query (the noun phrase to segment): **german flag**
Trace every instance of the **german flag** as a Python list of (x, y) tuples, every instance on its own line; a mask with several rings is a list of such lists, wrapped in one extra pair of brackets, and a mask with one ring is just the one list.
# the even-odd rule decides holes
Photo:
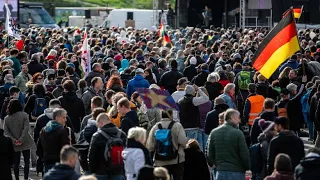
[[(303, 11), (303, 6), (300, 8), (292, 8), (292, 9), (294, 16), (295, 19), (300, 19), (301, 15)], [(292, 10), (290, 9), (288, 10), (284, 13), (283, 14), (283, 18)]]
[(159, 28), (158, 33), (159, 38), (160, 37), (164, 36), (164, 32), (165, 32), (164, 28), (164, 24), (162, 23)]
[(162, 41), (164, 47), (165, 46), (169, 43), (170, 45), (171, 43), (171, 41), (168, 35), (164, 32), (163, 39), (163, 43)]
[(295, 21), (293, 15), (293, 11), (291, 8), (288, 14), (275, 26), (260, 44), (252, 59), (253, 67), (261, 73), (264, 77), (269, 78), (280, 65), (288, 58), (296, 52), (300, 50), (300, 48), (297, 36), (296, 27)]

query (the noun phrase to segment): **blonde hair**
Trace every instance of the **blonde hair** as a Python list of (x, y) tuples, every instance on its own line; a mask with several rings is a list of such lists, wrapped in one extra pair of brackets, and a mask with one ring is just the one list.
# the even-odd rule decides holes
[(134, 128), (130, 128), (128, 132), (128, 139), (135, 139), (136, 141), (143, 140), (141, 139), (145, 140), (146, 138), (146, 130), (144, 128), (138, 127), (132, 127)]
[(48, 54), (48, 56), (56, 56), (57, 55), (57, 51), (53, 49), (52, 48)]
[(290, 70), (292, 70), (292, 68), (290, 67), (285, 67), (279, 75), (279, 79), (286, 77), (290, 76), (289, 75)]
[(158, 178), (160, 178), (164, 180), (170, 180), (170, 177), (167, 169), (163, 167), (156, 167), (153, 172), (155, 177)]
[(111, 108), (108, 114), (110, 117), (116, 116), (118, 113), (117, 107), (117, 103), (120, 99), (124, 97), (124, 95), (120, 93), (115, 94), (114, 97), (113, 95), (111, 99), (112, 103), (113, 106)]
[(81, 180), (97, 180), (97, 178), (96, 177), (92, 175), (87, 175), (89, 176), (82, 176), (78, 179)]

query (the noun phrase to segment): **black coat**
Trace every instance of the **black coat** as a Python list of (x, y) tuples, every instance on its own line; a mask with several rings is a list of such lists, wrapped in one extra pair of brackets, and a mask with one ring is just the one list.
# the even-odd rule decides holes
[(296, 180), (305, 180), (320, 179), (320, 157), (316, 157), (313, 156), (309, 157), (308, 157), (301, 160), (300, 164), (296, 167), (295, 172), (295, 174)]
[(276, 137), (271, 140), (269, 148), (268, 171), (269, 176), (274, 170), (274, 163), (276, 156), (280, 153), (284, 153), (290, 156), (292, 165), (293, 169), (294, 168), (299, 164), (301, 159), (303, 159), (305, 155), (304, 146), (304, 145), (301, 139), (294, 134), (293, 132), (289, 131), (284, 131), (279, 133)]
[(78, 98), (75, 92), (65, 92), (67, 93), (62, 93), (64, 94), (57, 99), (60, 101), (62, 108), (64, 108), (67, 112), (67, 113), (71, 120), (73, 126), (76, 133), (78, 133), (80, 130), (81, 121), (86, 114), (85, 111), (84, 103), (83, 103), (82, 99)]
[(133, 111), (133, 110), (129, 112), (122, 117), (120, 127), (123, 132), (127, 134), (128, 134), (128, 130), (133, 127), (139, 126), (139, 121), (136, 111)]
[(73, 168), (68, 165), (63, 164), (59, 164), (57, 165), (56, 165), (46, 173), (45, 174), (43, 177), (43, 180), (79, 180), (77, 179), (81, 176), (75, 173), (74, 168)]
[(198, 75), (193, 78), (191, 82), (195, 84), (200, 87), (200, 86), (204, 86), (204, 84), (205, 84), (207, 80), (208, 74), (207, 72), (202, 71), (202, 72), (198, 74)]
[[(89, 169), (90, 173), (93, 173), (97, 175), (106, 175), (115, 174), (113, 175), (123, 174), (123, 169), (116, 169), (107, 167), (107, 164), (104, 157), (105, 145), (106, 147), (107, 140), (105, 137), (98, 132), (96, 132), (93, 136), (90, 144), (88, 158), (89, 156)], [(120, 132), (121, 130), (117, 128), (114, 124), (110, 123), (111, 124), (107, 124), (100, 129), (110, 136), (115, 137), (119, 130)], [(122, 132), (121, 136), (121, 140), (122, 138), (124, 145), (126, 142), (126, 134)]]
[(187, 148), (186, 150), (185, 148), (185, 153), (184, 172), (183, 180), (197, 180), (195, 179), (204, 180), (210, 180), (210, 173), (209, 171), (207, 162), (204, 153), (200, 151), (202, 150), (198, 150), (191, 148)]
[[(299, 130), (302, 126), (304, 123), (304, 119), (302, 111), (301, 98), (303, 94), (303, 91), (300, 91), (295, 97), (290, 99), (288, 103), (287, 110), (288, 118), (290, 121), (290, 130)], [(301, 88), (304, 88), (304, 86), (302, 83)], [(299, 92), (299, 89), (298, 90)]]
[(316, 92), (310, 99), (311, 99), (310, 103), (310, 107), (309, 116), (310, 120), (314, 122), (315, 128), (318, 131), (320, 131), (320, 125), (319, 121), (320, 122), (318, 118), (320, 118), (319, 114), (316, 113), (320, 113), (318, 110), (319, 106), (318, 108), (318, 104), (320, 97), (320, 92)]
[(37, 62), (39, 61), (34, 60), (30, 62), (27, 64), (29, 70), (28, 73), (33, 76), (35, 74), (39, 72), (43, 72), (41, 71), (45, 70), (45, 67), (41, 64)]
[(188, 78), (189, 82), (190, 81), (196, 76), (197, 76), (198, 73), (197, 72), (196, 65), (190, 65), (186, 67), (183, 72), (183, 75)]
[(159, 85), (164, 87), (165, 89), (169, 91), (170, 94), (174, 93), (176, 91), (177, 85), (177, 81), (184, 76), (176, 69), (172, 69), (171, 71), (168, 71), (163, 74), (160, 79)]
[(1, 175), (1, 179), (7, 180), (11, 180), (12, 179), (11, 172), (11, 166), (13, 165), (14, 161), (14, 150), (12, 140), (9, 138), (4, 136), (3, 133), (4, 133), (3, 129), (0, 129), (0, 163)]
[(209, 95), (209, 99), (212, 101), (221, 94), (222, 94), (224, 88), (223, 87), (219, 82), (212, 83), (210, 82), (205, 82), (204, 88), (205, 87)]
[(225, 111), (229, 108), (229, 106), (225, 104), (219, 104), (221, 105), (216, 105), (213, 110), (207, 113), (205, 127), (205, 133), (209, 135), (211, 131), (219, 126), (219, 114)]
[(269, 97), (269, 87), (270, 87), (268, 82), (263, 82), (265, 83), (258, 83), (256, 84), (257, 90), (257, 94), (264, 96), (265, 98)]
[(251, 129), (250, 134), (251, 143), (252, 145), (258, 143), (258, 137), (262, 132), (262, 131), (258, 123), (259, 121), (259, 120), (263, 119), (267, 121), (272, 121), (273, 123), (276, 118), (277, 117), (275, 113), (273, 112), (263, 111), (259, 116), (259, 117), (255, 119)]

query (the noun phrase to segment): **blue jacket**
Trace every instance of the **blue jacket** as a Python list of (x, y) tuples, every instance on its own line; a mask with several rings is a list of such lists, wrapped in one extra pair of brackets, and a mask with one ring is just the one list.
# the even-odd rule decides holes
[[(0, 91), (8, 91), (9, 93), (9, 89), (13, 86), (15, 85), (10, 83), (5, 83), (4, 85), (0, 87)], [(20, 92), (19, 95), (19, 100), (24, 107), (25, 102), (25, 98), (23, 94)]]
[(299, 64), (296, 60), (291, 59), (289, 60), (280, 67), (279, 71), (282, 72), (285, 67), (291, 67), (293, 69), (297, 69), (297, 68)]
[(132, 94), (136, 91), (137, 88), (149, 88), (150, 85), (148, 81), (144, 79), (145, 78), (141, 75), (136, 75), (133, 79), (129, 81), (127, 85), (126, 92), (127, 96), (130, 98)]
[(309, 88), (306, 93), (302, 96), (301, 101), (302, 108), (302, 112), (309, 112), (310, 108), (310, 106), (308, 102), (308, 101), (312, 88)]
[(43, 177), (43, 180), (76, 180), (81, 176), (77, 174), (76, 173), (73, 168), (67, 165), (63, 164), (60, 164), (56, 165), (46, 173), (45, 174)]
[(225, 101), (225, 102), (229, 107), (230, 108), (237, 109), (234, 101), (229, 94), (225, 93), (221, 94), (219, 97), (223, 98)]

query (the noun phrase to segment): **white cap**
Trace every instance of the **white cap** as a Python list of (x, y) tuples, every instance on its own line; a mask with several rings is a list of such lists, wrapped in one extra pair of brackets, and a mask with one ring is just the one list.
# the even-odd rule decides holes
[(144, 70), (141, 68), (137, 68), (135, 72), (136, 74), (140, 73), (144, 73)]
[(195, 57), (191, 57), (190, 60), (189, 60), (191, 65), (196, 65), (197, 63), (197, 59)]

